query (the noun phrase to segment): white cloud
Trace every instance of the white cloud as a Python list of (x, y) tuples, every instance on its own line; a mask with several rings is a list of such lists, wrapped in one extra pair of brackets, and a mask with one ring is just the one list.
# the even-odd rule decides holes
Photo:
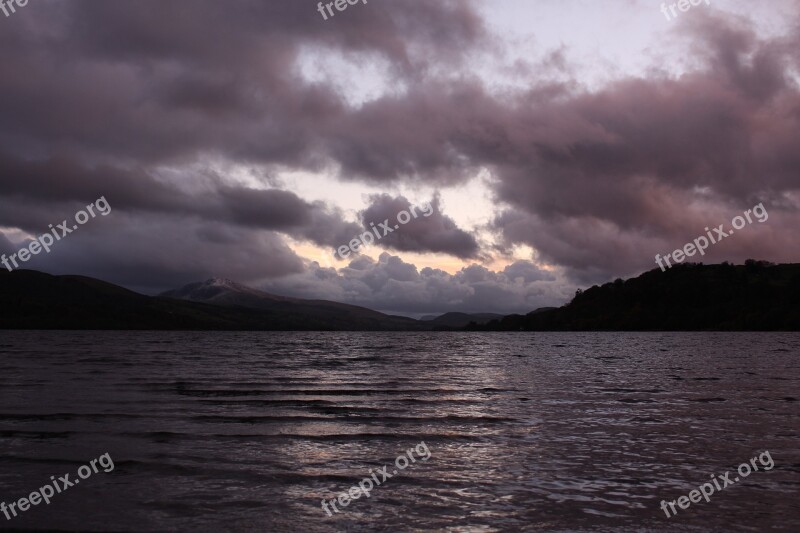
[(263, 282), (260, 287), (269, 292), (303, 298), (320, 298), (363, 306), (385, 312), (412, 316), (458, 311), (465, 312), (526, 313), (540, 307), (561, 305), (571, 297), (576, 288), (561, 276), (541, 269), (529, 261), (518, 261), (497, 272), (475, 264), (465, 267), (454, 274), (431, 268), (418, 270), (416, 266), (388, 253), (382, 253), (377, 261), (365, 256), (354, 259), (344, 268), (323, 267), (314, 261), (305, 272)]

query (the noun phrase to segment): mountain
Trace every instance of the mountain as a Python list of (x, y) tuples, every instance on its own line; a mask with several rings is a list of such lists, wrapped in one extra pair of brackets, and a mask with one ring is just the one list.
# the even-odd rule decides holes
[[(8, 271), (0, 269), (0, 329), (24, 329), (215, 330), (409, 330), (432, 329), (426, 325), (405, 317), (394, 317), (366, 309), (333, 302), (322, 302), (285, 299), (240, 286), (222, 287), (217, 296), (206, 296), (210, 301), (229, 302), (232, 295), (225, 296), (223, 292), (239, 294), (243, 298), (264, 302), (262, 309), (230, 304), (223, 305), (161, 297), (145, 296), (112, 284), (83, 276), (56, 276), (29, 270)], [(212, 283), (206, 288), (210, 294), (215, 290)], [(198, 285), (196, 294), (203, 294), (203, 288)]]
[(621, 279), (577, 293), (570, 303), (558, 309), (539, 309), (526, 315), (509, 315), (480, 325), (477, 320), (493, 315), (448, 313), (427, 322), (387, 315), (366, 308), (322, 300), (306, 300), (277, 296), (222, 279), (195, 283), (157, 297), (145, 296), (112, 284), (83, 276), (56, 276), (28, 270), (10, 272), (0, 269), (0, 329), (241, 330), (373, 330), (428, 331), (435, 329), (452, 329), (468, 318), (466, 329), (484, 331), (701, 331), (708, 330), (731, 331), (800, 331), (800, 264), (775, 265), (749, 260), (743, 265), (678, 265), (663, 272), (657, 269), (625, 281)]
[(558, 309), (524, 315), (510, 315), (482, 326), (469, 326), (469, 330), (513, 331), (800, 331), (800, 264), (773, 265), (763, 261), (748, 260), (745, 264), (736, 266), (726, 263), (719, 265), (685, 264), (672, 267), (665, 272), (655, 269), (627, 281), (619, 280), (579, 292), (570, 303)]
[(165, 292), (158, 296), (162, 298), (176, 299), (225, 307), (236, 307), (269, 311), (319, 324), (325, 324), (336, 329), (431, 329), (424, 324), (410, 318), (388, 315), (366, 308), (332, 301), (320, 300), (309, 300), (279, 296), (262, 291), (222, 278), (212, 278), (203, 282), (192, 283), (178, 289)]
[(268, 300), (274, 302), (291, 301), (292, 299), (263, 292), (224, 278), (212, 278), (206, 281), (188, 284), (178, 289), (167, 291), (158, 296), (163, 297), (202, 302), (218, 305), (240, 305), (244, 303), (254, 303), (263, 300)]
[(500, 320), (505, 315), (489, 313), (479, 313), (471, 314), (456, 312), (450, 312), (438, 316), (434, 315), (428, 315), (421, 318), (421, 320), (435, 325), (433, 326), (448, 328), (463, 328), (472, 322), (480, 325), (485, 324), (492, 320)]

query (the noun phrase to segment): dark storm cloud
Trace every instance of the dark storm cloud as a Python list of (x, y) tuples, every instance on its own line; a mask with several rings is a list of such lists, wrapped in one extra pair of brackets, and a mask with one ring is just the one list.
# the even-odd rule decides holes
[(542, 260), (565, 267), (581, 280), (599, 280), (652, 268), (655, 253), (674, 250), (704, 231), (705, 226), (729, 222), (732, 217), (764, 200), (775, 215), (767, 226), (757, 228), (758, 235), (738, 237), (712, 250), (704, 261), (743, 260), (749, 256), (796, 262), (797, 241), (791, 228), (799, 223), (796, 201), (789, 200), (798, 187), (800, 131), (800, 91), (787, 66), (798, 61), (797, 37), (761, 39), (745, 23), (721, 15), (699, 14), (680, 30), (697, 51), (698, 67), (677, 78), (655, 73), (647, 78), (621, 79), (593, 92), (576, 91), (574, 84), (543, 86), (499, 100), (475, 81), (421, 84), (404, 96), (386, 96), (351, 114), (333, 143), (333, 153), (349, 173), (373, 180), (423, 176), (445, 184), (464, 175), (464, 171), (486, 166), (494, 173), (498, 199), (513, 206), (508, 212), (499, 214), (494, 225), (508, 245), (522, 243), (534, 246)]
[(687, 31), (706, 57), (706, 67), (677, 78), (623, 80), (593, 94), (580, 94), (532, 111), (526, 119), (537, 126), (530, 131), (549, 130), (548, 135), (529, 135), (526, 142), (535, 149), (518, 165), (498, 165), (498, 194), (514, 208), (496, 218), (495, 225), (510, 243), (527, 243), (535, 247), (544, 259), (573, 269), (579, 276), (600, 278), (633, 273), (653, 266), (651, 255), (676, 249), (702, 232), (705, 226), (729, 222), (731, 218), (765, 199), (775, 215), (767, 226), (758, 229), (761, 238), (738, 237), (713, 250), (704, 260), (744, 259), (756, 255), (779, 260), (796, 260), (797, 240), (789, 229), (798, 222), (797, 205), (782, 200), (782, 196), (798, 189), (800, 126), (800, 96), (796, 81), (790, 81), (785, 68), (789, 50), (782, 41), (759, 41), (750, 29), (699, 13)]
[(92, 167), (83, 166), (69, 158), (57, 157), (39, 161), (26, 161), (0, 153), (0, 193), (8, 204), (0, 213), (0, 225), (13, 226), (32, 232), (41, 232), (47, 223), (55, 223), (52, 207), (57, 206), (62, 217), (72, 216), (73, 212), (102, 196), (118, 211), (156, 213), (183, 217), (192, 216), (208, 221), (216, 221), (264, 230), (281, 231), (299, 239), (307, 239), (323, 246), (334, 246), (340, 243), (342, 235), (351, 235), (359, 230), (358, 225), (344, 221), (342, 213), (323, 204), (306, 202), (291, 192), (275, 189), (255, 189), (221, 184), (215, 176), (209, 175), (201, 187), (194, 192), (181, 191), (177, 186), (158, 179), (144, 170), (130, 171), (107, 165)]
[(314, 164), (315, 149), (327, 141), (319, 134), (348, 113), (335, 89), (302, 82), (295, 62), (303, 50), (335, 50), (387, 60), (397, 76), (415, 78), (437, 61), (444, 60), (457, 64), (468, 45), (485, 37), (481, 22), (465, 0), (377, 2), (326, 22), (316, 13), (316, 2), (305, 0), (289, 2), (170, 0), (155, 5), (139, 2), (108, 1), (39, 2), (36, 9), (21, 11), (12, 25), (4, 25), (0, 57), (0, 116), (4, 117), (4, 129), (14, 132), (19, 149), (35, 150), (54, 142), (87, 155), (135, 158), (139, 164), (176, 158), (190, 158), (206, 151), (216, 151), (229, 157), (290, 164)]
[(242, 224), (257, 227), (279, 229), (285, 229), (308, 224), (311, 220), (311, 213), (312, 207), (293, 193), (279, 190), (258, 190), (239, 187), (226, 187), (218, 191), (223, 210), (227, 211), (226, 215), (235, 221)]
[[(102, 225), (115, 231), (95, 228), (64, 242), (59, 250), (39, 259), (39, 267), (61, 272), (75, 271), (141, 287), (215, 273), (248, 281), (258, 272), (272, 276), (297, 271), (299, 260), (272, 231), (327, 247), (337, 246), (359, 232), (360, 226), (345, 221), (342, 212), (321, 202), (308, 202), (289, 191), (249, 189), (212, 175), (193, 175), (207, 157), (314, 169), (329, 164), (328, 138), (351, 111), (335, 88), (303, 81), (296, 64), (302, 51), (339, 51), (388, 62), (394, 77), (417, 78), (443, 58), (456, 66), (471, 43), (486, 37), (481, 22), (466, 1), (375, 3), (325, 23), (311, 1), (271, 2), (244, 0), (229, 3), (167, 0), (156, 5), (137, 2), (38, 2), (34, 9), (21, 10), (0, 35), (0, 136), (4, 149), (0, 156), (0, 224), (37, 234), (103, 194), (114, 208), (114, 225), (104, 218)], [(177, 177), (164, 178), (163, 167), (178, 168)]]
[(459, 82), (452, 86), (433, 81), (415, 84), (408, 94), (400, 96), (386, 96), (366, 104), (335, 124), (335, 131), (330, 131), (326, 151), (341, 166), (343, 176), (381, 183), (401, 178), (408, 178), (445, 184), (452, 184), (464, 179), (482, 158), (471, 146), (475, 141), (502, 142), (501, 138), (490, 140), (493, 128), (502, 115), (500, 106), (491, 99), (477, 82)]
[(112, 214), (91, 220), (53, 245), (49, 253), (36, 255), (22, 267), (58, 274), (82, 274), (117, 283), (136, 290), (153, 294), (192, 282), (218, 276), (250, 282), (269, 276), (282, 276), (303, 271), (303, 262), (277, 235), (240, 227), (191, 219), (177, 219), (173, 216), (153, 215), (146, 218), (129, 218), (123, 213), (115, 213), (112, 205)]
[(351, 9), (344, 15), (334, 17), (335, 23), (326, 24), (317, 11), (317, 1), (267, 2), (251, 0), (223, 3), (206, 0), (167, 0), (155, 8), (147, 4), (114, 2), (97, 3), (90, 0), (78, 0), (72, 10), (72, 33), (84, 52), (120, 60), (159, 60), (170, 59), (192, 63), (207, 61), (234, 60), (252, 65), (251, 60), (267, 52), (267, 60), (281, 59), (286, 50), (292, 51), (299, 42), (312, 42), (355, 50), (378, 51), (400, 67), (413, 59), (412, 46), (428, 47), (435, 54), (444, 53), (455, 60), (463, 47), (483, 35), (482, 23), (466, 0), (444, 0), (434, 3), (423, 0), (405, 0), (401, 3), (376, 2), (365, 9)]
[(115, 205), (121, 208), (129, 208), (182, 211), (190, 208), (190, 204), (180, 192), (160, 182), (145, 171), (129, 170), (107, 165), (91, 167), (82, 164), (72, 157), (56, 156), (39, 159), (27, 160), (0, 152), (0, 195), (13, 196), (44, 203), (59, 202), (85, 202), (92, 201), (102, 194), (108, 194), (114, 197)]
[[(784, 37), (760, 38), (745, 22), (705, 10), (675, 22), (680, 36), (693, 46), (692, 65), (679, 77), (652, 70), (647, 76), (619, 79), (588, 92), (578, 79), (532, 83), (526, 90), (500, 90), (472, 73), (471, 54), (491, 51), (503, 36), (489, 36), (470, 1), (372, 2), (323, 22), (313, 1), (180, 1), (150, 2), (92, 1), (40, 1), (17, 13), (0, 35), (0, 189), (3, 195), (0, 225), (35, 231), (104, 194), (132, 226), (160, 235), (149, 217), (169, 225), (190, 224), (187, 245), (224, 244), (214, 255), (187, 253), (200, 272), (222, 265), (215, 258), (242, 245), (230, 235), (249, 235), (280, 257), (272, 274), (295, 271), (297, 259), (281, 250), (273, 231), (333, 248), (363, 230), (327, 205), (309, 202), (288, 191), (248, 189), (221, 178), (192, 175), (208, 159), (297, 170), (336, 170), (343, 179), (395, 185), (401, 181), (423, 182), (435, 188), (457, 184), (483, 169), (490, 173), (499, 208), (493, 226), (505, 251), (518, 244), (532, 245), (539, 260), (563, 268), (580, 280), (601, 280), (655, 267), (650, 257), (678, 248), (701, 233), (764, 200), (771, 220), (711, 250), (705, 261), (754, 257), (796, 262), (800, 155), (800, 100), (796, 72), (800, 64), (800, 29)], [(303, 54), (339, 53), (355, 63), (389, 65), (384, 84), (399, 87), (361, 105), (350, 104), (334, 85), (306, 81), (298, 63)], [(409, 223), (407, 234), (387, 236), (387, 244), (396, 250), (446, 253), (465, 258), (484, 257), (481, 244), (443, 215)], [(372, 287), (384, 272), (393, 283), (410, 283), (411, 267), (388, 260), (373, 268), (358, 259), (348, 270), (372, 272), (361, 284)], [(569, 65), (569, 49), (562, 47), (530, 63), (568, 76), (580, 74)], [(132, 245), (127, 253), (114, 243), (98, 241), (135, 263), (147, 246), (130, 227)], [(379, 197), (369, 209), (383, 221), (397, 199)], [(519, 265), (501, 275), (526, 282), (539, 274)], [(161, 264), (153, 272), (177, 272), (183, 264)], [(241, 261), (262, 256), (248, 243)], [(180, 170), (172, 182), (158, 172), (166, 167)], [(169, 229), (162, 244), (169, 246), (178, 237)], [(489, 275), (471, 267), (462, 276)], [(538, 68), (520, 70), (526, 81)], [(431, 271), (429, 281), (447, 279)], [(256, 266), (241, 271), (251, 279)]]
[[(401, 251), (424, 253), (428, 252), (449, 254), (463, 259), (476, 258), (480, 248), (474, 236), (458, 228), (454, 221), (442, 213), (439, 197), (436, 197), (428, 203), (413, 206), (404, 196), (393, 197), (387, 194), (371, 195), (369, 207), (361, 213), (364, 229), (371, 231), (373, 225), (377, 226), (387, 220), (390, 228), (398, 227), (400, 228), (376, 241), (377, 245)], [(398, 214), (404, 211), (413, 216), (412, 209), (417, 214), (404, 224), (397, 220)]]

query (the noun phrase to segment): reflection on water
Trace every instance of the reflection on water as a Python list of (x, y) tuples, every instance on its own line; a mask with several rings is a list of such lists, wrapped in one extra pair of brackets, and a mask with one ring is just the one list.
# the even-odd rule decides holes
[[(0, 498), (9, 503), (106, 452), (117, 464), (113, 473), (99, 475), (8, 522), (0, 515), (4, 527), (104, 531), (165, 530), (305, 531), (450, 530), (473, 531), (576, 530), (800, 530), (800, 334), (651, 334), (246, 333), (0, 332)], [(765, 450), (773, 454), (775, 469), (758, 473), (667, 520), (659, 506), (662, 499), (673, 500)], [(430, 461), (417, 463), (330, 519), (320, 506), (424, 439), (431, 452)]]

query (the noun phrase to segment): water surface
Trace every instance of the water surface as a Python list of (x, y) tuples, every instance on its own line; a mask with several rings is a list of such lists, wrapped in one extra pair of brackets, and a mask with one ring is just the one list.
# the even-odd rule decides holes
[[(9, 522), (0, 514), (1, 527), (95, 531), (621, 531), (800, 530), (800, 334), (704, 333), (317, 333), (10, 332), (0, 332), (0, 499), (9, 503), (68, 472), (107, 452), (115, 460), (113, 472), (99, 473)], [(429, 447), (431, 460), (416, 463), (330, 518), (320, 505), (387, 464), (422, 440)], [(667, 519), (658, 502), (678, 499), (716, 475), (730, 470), (768, 449), (776, 467), (755, 474)]]

